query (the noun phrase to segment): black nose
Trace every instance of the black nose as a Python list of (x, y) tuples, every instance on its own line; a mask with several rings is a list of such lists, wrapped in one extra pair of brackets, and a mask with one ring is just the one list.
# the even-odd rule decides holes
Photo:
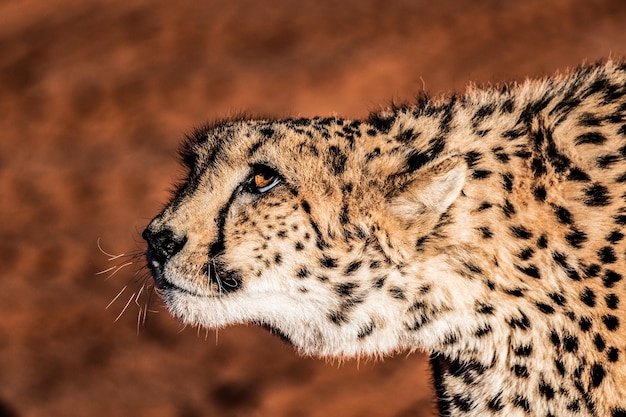
[(184, 246), (187, 240), (187, 236), (179, 237), (175, 236), (171, 229), (166, 228), (158, 231), (154, 231), (149, 227), (143, 231), (142, 236), (148, 244), (148, 248), (149, 256), (163, 266), (167, 260), (168, 260), (178, 253)]

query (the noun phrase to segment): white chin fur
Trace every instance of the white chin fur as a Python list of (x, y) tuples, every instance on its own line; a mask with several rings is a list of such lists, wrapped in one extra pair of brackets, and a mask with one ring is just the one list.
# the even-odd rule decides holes
[(258, 295), (253, 297), (242, 294), (230, 294), (219, 297), (200, 297), (177, 291), (163, 295), (172, 314), (188, 324), (211, 328), (218, 328), (235, 324), (264, 324), (279, 331), (285, 337), (304, 355), (327, 357), (350, 357), (386, 355), (397, 351), (402, 343), (398, 339), (399, 329), (378, 329), (370, 336), (359, 339), (357, 334), (370, 320), (369, 315), (365, 314), (352, 317), (351, 323), (339, 325), (329, 325), (328, 317), (320, 317), (320, 310), (292, 300), (277, 300), (274, 293), (274, 299)]

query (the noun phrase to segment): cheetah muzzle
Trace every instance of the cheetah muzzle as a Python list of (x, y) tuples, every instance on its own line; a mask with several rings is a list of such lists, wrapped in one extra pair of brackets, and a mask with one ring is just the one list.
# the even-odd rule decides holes
[(430, 100), (373, 114), (365, 121), (324, 118), (273, 120), (231, 120), (198, 130), (185, 144), (180, 155), (189, 173), (169, 203), (144, 231), (149, 266), (160, 294), (172, 313), (186, 323), (213, 328), (239, 323), (255, 323), (281, 334), (303, 354), (331, 357), (378, 356), (419, 349), (430, 353), (441, 415), (486, 416), (505, 415), (626, 417), (626, 231), (626, 64), (610, 62), (580, 68), (566, 75), (490, 89), (471, 89), (461, 96)]

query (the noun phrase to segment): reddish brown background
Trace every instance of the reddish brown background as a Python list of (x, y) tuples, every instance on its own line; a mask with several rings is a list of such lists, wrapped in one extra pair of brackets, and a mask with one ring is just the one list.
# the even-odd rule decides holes
[[(312, 0), (160, 1), (0, 0), (0, 416), (397, 416), (433, 416), (432, 388), (423, 355), (403, 355), (380, 362), (350, 361), (340, 365), (299, 357), (288, 347), (260, 329), (241, 327), (206, 334), (183, 328), (155, 301), (146, 323), (137, 331), (138, 306), (132, 303), (119, 321), (113, 322), (141, 280), (132, 273), (144, 264), (140, 259), (108, 280), (95, 272), (126, 262), (126, 257), (109, 262), (97, 248), (97, 239), (110, 253), (134, 253), (143, 247), (138, 234), (167, 199), (169, 185), (180, 176), (174, 153), (180, 138), (196, 124), (243, 110), (269, 115), (362, 117), (392, 100), (408, 100), (423, 87), (435, 94), (463, 90), (469, 80), (485, 83), (520, 80), (626, 52), (626, 1), (531, 0), (527, 1), (419, 0), (406, 1), (352, 0), (341, 2)], [(128, 288), (107, 311), (106, 306), (126, 284)]]

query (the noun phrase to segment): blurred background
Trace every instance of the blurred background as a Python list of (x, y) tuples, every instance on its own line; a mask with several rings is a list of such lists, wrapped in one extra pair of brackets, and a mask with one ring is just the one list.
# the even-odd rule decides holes
[(139, 233), (168, 199), (170, 186), (182, 175), (175, 156), (179, 142), (195, 125), (244, 110), (273, 117), (331, 115), (361, 118), (393, 101), (411, 100), (422, 88), (434, 95), (463, 91), (469, 81), (485, 85), (547, 75), (590, 61), (626, 54), (626, 2), (615, 0), (533, 0), (521, 1), (427, 0), (385, 1), (381, 0), (171, 1), (0, 0), (0, 416), (181, 416), (433, 416), (435, 411), (431, 378), (423, 354), (401, 355), (381, 361), (349, 361), (339, 364), (298, 357), (292, 349), (257, 327), (237, 327), (206, 333), (184, 328), (168, 315), (160, 301), (154, 298), (145, 317), (144, 260), (131, 257), (143, 249)]

